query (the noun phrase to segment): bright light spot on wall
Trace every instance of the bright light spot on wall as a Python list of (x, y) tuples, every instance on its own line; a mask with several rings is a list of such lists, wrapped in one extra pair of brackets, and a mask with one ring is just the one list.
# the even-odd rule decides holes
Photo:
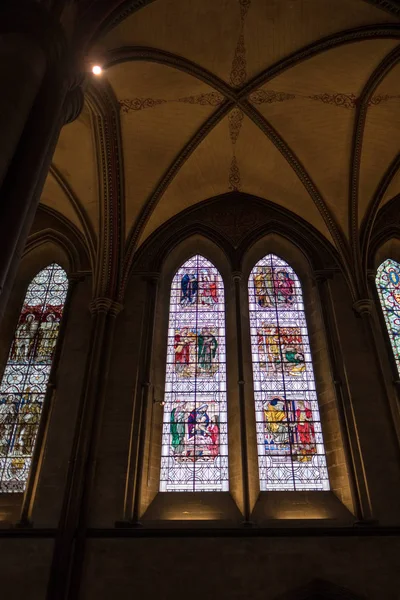
[(92, 71), (94, 75), (98, 75), (97, 76), (102, 74), (102, 70), (101, 66), (97, 65), (95, 65), (94, 67), (93, 65)]

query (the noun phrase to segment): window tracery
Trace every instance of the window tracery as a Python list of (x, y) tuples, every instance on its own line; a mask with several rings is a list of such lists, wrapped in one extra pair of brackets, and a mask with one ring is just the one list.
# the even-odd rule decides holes
[(226, 379), (225, 312), (224, 288), (221, 276), (212, 263), (200, 255), (195, 255), (185, 262), (175, 274), (171, 287), (163, 423), (160, 491), (228, 491), (228, 456), (227, 433)]
[(0, 386), (0, 492), (23, 492), (28, 478), (37, 432), (39, 425), (62, 315), (68, 287), (66, 272), (58, 264), (53, 263), (38, 273), (29, 285), (11, 346), (6, 366)]
[(292, 268), (279, 257), (269, 254), (259, 261), (252, 270), (248, 283), (253, 372), (260, 485), (261, 490), (279, 491), (288, 490), (329, 490), (329, 484), (308, 334), (301, 287), (298, 277)]
[(391, 344), (394, 357), (399, 375), (400, 373), (400, 264), (392, 259), (387, 259), (378, 268), (375, 281), (385, 321)]

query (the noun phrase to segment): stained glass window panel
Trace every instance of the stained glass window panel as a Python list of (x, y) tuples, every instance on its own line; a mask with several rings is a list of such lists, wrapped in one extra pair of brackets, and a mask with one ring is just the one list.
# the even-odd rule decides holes
[(377, 271), (376, 280), (376, 284), (387, 328), (392, 348), (398, 371), (400, 374), (400, 264), (389, 258), (381, 264)]
[(261, 490), (277, 491), (290, 490), (329, 490), (329, 484), (308, 334), (300, 282), (295, 272), (287, 263), (271, 253), (258, 262), (250, 274), (249, 283), (249, 301), (258, 452), (260, 486)]
[(0, 386), (0, 492), (23, 492), (27, 481), (38, 428), (39, 424), (62, 314), (67, 292), (68, 282), (66, 274), (60, 266), (54, 263), (38, 273), (29, 285)]
[(204, 257), (196, 255), (185, 262), (174, 276), (171, 288), (163, 423), (160, 491), (172, 492), (185, 491), (228, 491), (228, 461), (226, 383), (225, 310), (223, 281), (217, 269)]

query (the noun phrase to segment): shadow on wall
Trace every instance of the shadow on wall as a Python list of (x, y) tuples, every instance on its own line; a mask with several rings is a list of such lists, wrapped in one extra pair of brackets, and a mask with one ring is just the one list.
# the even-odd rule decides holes
[(347, 589), (341, 587), (324, 580), (316, 579), (307, 585), (279, 596), (274, 599), (277, 600), (366, 600), (364, 596), (357, 595)]

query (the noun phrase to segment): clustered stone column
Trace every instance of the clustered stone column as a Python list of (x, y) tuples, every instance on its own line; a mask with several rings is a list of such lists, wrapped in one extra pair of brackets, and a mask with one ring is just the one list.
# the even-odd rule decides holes
[(83, 96), (79, 86), (81, 81), (77, 74), (73, 49), (69, 45), (63, 28), (50, 9), (32, 0), (2, 0), (0, 8), (0, 77), (2, 93), (0, 97), (0, 124), (2, 141), (0, 155), (0, 319), (3, 313), (26, 240), (30, 230), (60, 131), (63, 125), (77, 117), (83, 105)]
[(114, 336), (116, 318), (122, 308), (120, 304), (108, 298), (97, 297), (91, 304), (92, 322), (90, 348), (86, 369), (86, 377), (78, 414), (63, 507), (54, 552), (47, 598), (51, 599), (60, 597), (77, 598), (85, 548), (90, 498), (92, 491), (98, 445), (99, 432), (101, 427), (104, 399)]
[(375, 325), (375, 307), (373, 301), (368, 298), (352, 302), (347, 285), (342, 275), (336, 273), (329, 282), (330, 298), (330, 309), (334, 321), (338, 347), (337, 362), (343, 377), (343, 383), (345, 410), (352, 455), (361, 510), (361, 517), (364, 523), (377, 521), (382, 525), (394, 522), (398, 519), (398, 507), (400, 503), (400, 491), (399, 446), (396, 437), (389, 405), (388, 391), (377, 346), (374, 331)]

